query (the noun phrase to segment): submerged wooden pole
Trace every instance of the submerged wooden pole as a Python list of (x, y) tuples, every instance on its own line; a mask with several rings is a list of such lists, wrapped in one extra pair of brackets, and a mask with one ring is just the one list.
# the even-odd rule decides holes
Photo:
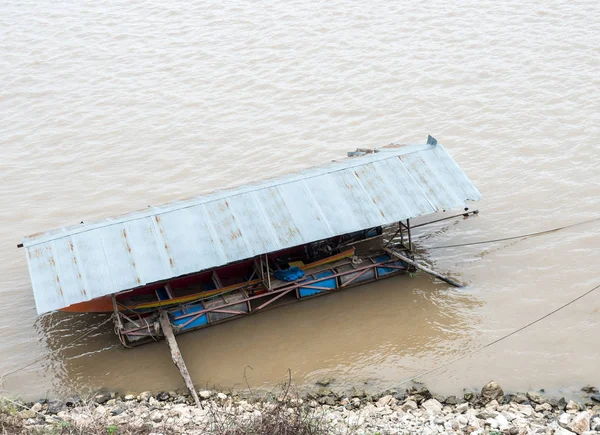
[(170, 349), (173, 361), (178, 368), (197, 406), (201, 408), (200, 401), (182, 356), (180, 351), (166, 311), (162, 311), (159, 318), (160, 324)]
[(434, 276), (447, 283), (460, 288), (464, 287), (463, 285), (430, 269), (424, 266), (419, 264), (407, 257), (401, 254), (396, 251), (389, 248), (383, 248), (384, 251), (405, 262), (429, 274)]

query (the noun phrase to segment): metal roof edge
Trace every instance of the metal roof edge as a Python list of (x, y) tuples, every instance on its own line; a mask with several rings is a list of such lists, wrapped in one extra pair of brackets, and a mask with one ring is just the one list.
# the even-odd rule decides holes
[[(432, 144), (409, 144), (400, 146), (396, 148), (378, 148), (376, 153), (353, 157), (347, 157), (327, 163), (306, 168), (299, 171), (286, 174), (270, 179), (249, 183), (236, 187), (223, 189), (188, 199), (175, 201), (141, 210), (123, 214), (118, 217), (111, 217), (95, 220), (88, 224), (83, 223), (47, 231), (40, 234), (31, 235), (22, 237), (22, 246), (27, 248), (53, 240), (60, 239), (92, 230), (97, 228), (120, 224), (191, 207), (219, 200), (228, 197), (232, 197), (252, 191), (263, 190), (277, 185), (281, 185), (300, 180), (304, 180), (322, 175), (340, 171), (370, 163), (375, 162), (430, 149)], [(331, 165), (333, 170), (325, 172), (318, 172), (319, 169), (323, 169)], [(334, 164), (339, 166), (333, 168)]]
[[(449, 160), (453, 162), (456, 167), (460, 169), (470, 182), (470, 179), (464, 170), (458, 164), (451, 155), (451, 154), (447, 152), (447, 151), (443, 145), (439, 143), (433, 138), (432, 138), (435, 142), (436, 143), (432, 146), (439, 147), (440, 147), (445, 153), (449, 159)], [(476, 191), (478, 195), (476, 198), (471, 198), (467, 200), (476, 201), (480, 200), (482, 196), (481, 193), (474, 183), (471, 182), (472, 188)]]

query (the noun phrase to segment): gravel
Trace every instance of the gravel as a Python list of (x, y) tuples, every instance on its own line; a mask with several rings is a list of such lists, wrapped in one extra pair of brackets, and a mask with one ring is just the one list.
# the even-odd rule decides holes
[[(405, 392), (391, 391), (370, 395), (357, 388), (341, 393), (322, 388), (303, 397), (290, 394), (280, 397), (274, 395), (245, 397), (208, 390), (200, 390), (201, 408), (194, 406), (188, 396), (171, 392), (131, 394), (124, 396), (106, 393), (95, 395), (91, 402), (70, 407), (40, 402), (23, 406), (18, 414), (26, 426), (32, 430), (50, 430), (54, 427), (67, 424), (82, 428), (91, 421), (110, 427), (126, 424), (131, 426), (155, 430), (159, 433), (192, 434), (207, 433), (207, 427), (215, 427), (215, 420), (223, 424), (226, 415), (228, 424), (244, 425), (266, 419), (276, 409), (283, 410), (282, 414), (288, 418), (300, 416), (308, 421), (319, 422), (320, 433), (343, 434), (464, 434), (523, 435), (527, 434), (600, 435), (600, 404), (588, 398), (581, 403), (548, 397), (537, 391), (524, 393), (505, 394), (497, 383), (491, 381), (479, 392), (465, 393), (464, 398), (453, 396), (446, 398), (433, 394), (424, 386), (408, 388)], [(585, 386), (590, 393), (596, 394), (593, 387)]]

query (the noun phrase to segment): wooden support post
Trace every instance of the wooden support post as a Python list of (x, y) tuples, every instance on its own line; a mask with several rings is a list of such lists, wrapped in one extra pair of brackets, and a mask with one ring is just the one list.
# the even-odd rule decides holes
[(173, 361), (178, 368), (197, 406), (201, 408), (200, 401), (180, 351), (166, 311), (161, 311), (159, 319), (160, 324), (170, 349)]
[(407, 219), (407, 226), (408, 238), (408, 242), (409, 244), (408, 249), (411, 253), (412, 256), (412, 241), (411, 234), (410, 219)]
[(398, 222), (399, 228), (399, 230), (401, 238), (401, 244), (404, 245), (404, 236), (402, 226), (402, 222), (400, 221)]
[(113, 293), (112, 297), (112, 301), (114, 314), (118, 329), (119, 329), (120, 332), (124, 327), (120, 316), (118, 306), (116, 301), (116, 297)]
[(259, 255), (259, 260), (257, 263), (255, 259), (255, 267), (258, 267), (259, 272), (261, 281), (264, 283), (264, 272), (262, 259), (262, 255), (263, 254)]
[(268, 254), (265, 255), (266, 266), (267, 280), (268, 280), (267, 287), (270, 292), (271, 289), (271, 285), (270, 272), (268, 260)]
[(396, 251), (389, 248), (383, 248), (385, 252), (386, 252), (398, 259), (404, 261), (404, 262), (413, 266), (425, 272), (434, 276), (447, 283), (460, 288), (464, 287), (463, 285), (430, 269), (424, 266), (417, 263), (411, 259), (401, 254)]

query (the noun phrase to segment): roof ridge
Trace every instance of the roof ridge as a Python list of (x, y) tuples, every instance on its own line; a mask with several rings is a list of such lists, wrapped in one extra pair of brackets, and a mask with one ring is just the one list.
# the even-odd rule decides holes
[[(102, 218), (93, 220), (88, 224), (75, 224), (23, 237), (22, 242), (24, 247), (29, 247), (49, 241), (63, 238), (93, 230), (100, 227), (105, 227), (129, 222), (201, 205), (244, 194), (250, 191), (257, 191), (302, 180), (333, 173), (373, 162), (384, 160), (425, 150), (430, 146), (426, 144), (405, 145), (400, 148), (388, 148), (382, 149), (378, 152), (355, 157), (347, 157), (343, 159), (344, 165), (327, 172), (315, 172), (320, 168), (325, 168), (341, 162), (334, 160), (329, 163), (308, 167), (296, 172), (291, 172), (269, 179), (248, 183), (235, 187), (221, 189), (205, 194), (186, 199), (172, 201), (164, 204), (126, 213), (112, 217)], [(314, 170), (315, 174), (308, 174)], [(290, 178), (282, 182), (277, 181)], [(295, 174), (299, 178), (293, 178)]]

